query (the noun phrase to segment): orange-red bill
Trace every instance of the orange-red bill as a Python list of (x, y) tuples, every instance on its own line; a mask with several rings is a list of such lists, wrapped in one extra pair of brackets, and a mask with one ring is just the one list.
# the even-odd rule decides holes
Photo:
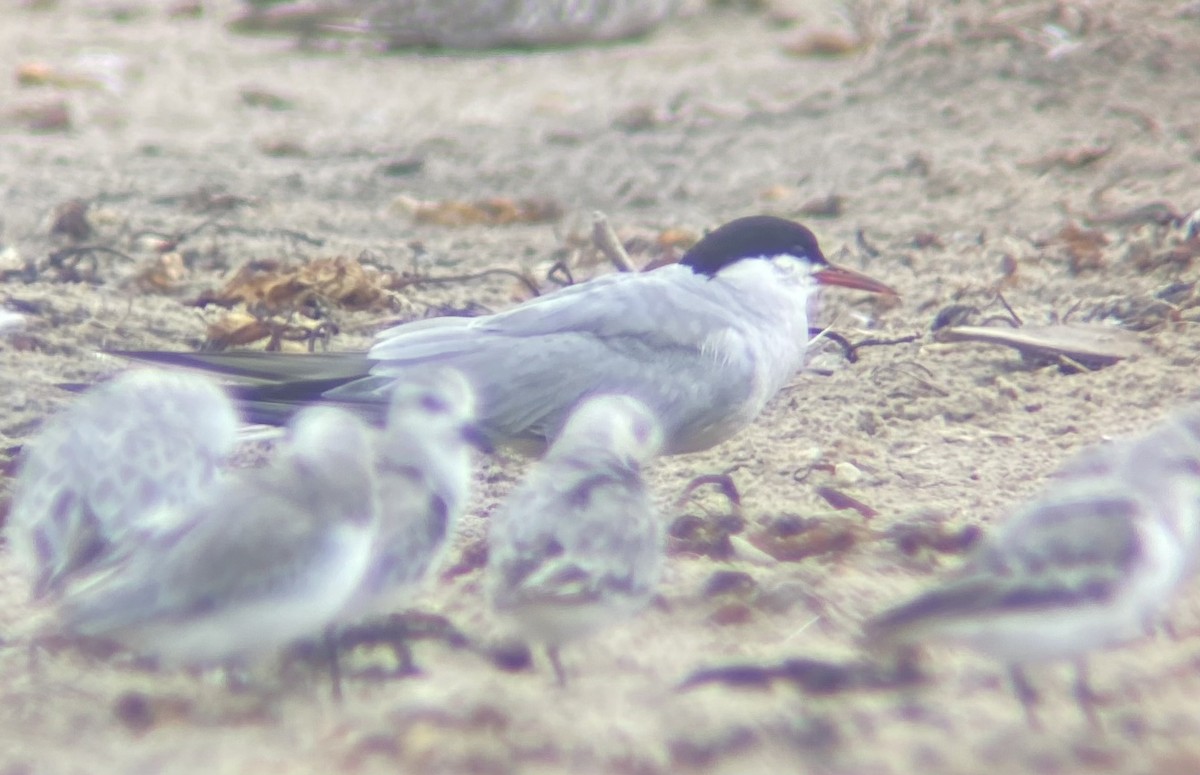
[(838, 266), (826, 265), (812, 274), (818, 284), (844, 287), (859, 290), (893, 296), (899, 295), (894, 289), (864, 274)]

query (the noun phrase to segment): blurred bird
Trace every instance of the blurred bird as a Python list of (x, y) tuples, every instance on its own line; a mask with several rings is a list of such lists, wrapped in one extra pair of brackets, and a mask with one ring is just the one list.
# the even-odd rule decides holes
[(117, 552), (175, 528), (186, 507), (217, 481), (222, 463), (235, 446), (238, 418), (229, 399), (213, 381), (199, 375), (143, 369), (128, 372), (94, 388), (50, 420), (24, 448), (8, 522), (7, 539), (36, 600), (58, 594), (64, 585), (107, 561)]
[(544, 644), (560, 685), (567, 681), (559, 657), (560, 645), (637, 611), (649, 601), (657, 586), (663, 557), (664, 532), (639, 467), (655, 455), (663, 439), (656, 419), (646, 406), (632, 397), (608, 395), (590, 398), (572, 414), (560, 437), (493, 518), (490, 526), (487, 589), (494, 611), (515, 621), (526, 636)]
[(1193, 409), (1170, 419), (1145, 435), (1086, 450), (1066, 465), (1045, 492), (1004, 523), (953, 576), (910, 601), (874, 617), (864, 628), (869, 646), (896, 646), (932, 640), (958, 641), (1007, 663), (1015, 692), (1034, 726), (1037, 695), (1022, 669), (1026, 663), (1071, 658), (1076, 664), (1075, 696), (1085, 714), (1095, 724), (1094, 694), (1088, 683), (1085, 658), (1089, 652), (1138, 638), (1161, 619), (1175, 592), (1195, 568), (1200, 527), (1200, 410)]
[(544, 443), (557, 435), (572, 408), (590, 394), (613, 393), (634, 396), (646, 404), (660, 421), (666, 455), (702, 450), (724, 441), (752, 422), (802, 365), (809, 337), (809, 308), (818, 285), (834, 285), (893, 295), (891, 288), (861, 274), (829, 265), (810, 230), (799, 224), (768, 215), (730, 221), (703, 238), (676, 264), (641, 273), (615, 273), (532, 299), (506, 312), (477, 318), (446, 317), (412, 322), (383, 331), (369, 352), (302, 355), (254, 352), (207, 353), (125, 352), (128, 357), (211, 370), (237, 382), (243, 409), (253, 422), (278, 423), (305, 402), (330, 401), (379, 419), (397, 377), (440, 363), (462, 371), (477, 391), (480, 424), (495, 441)]
[(385, 431), (377, 443), (377, 489), (380, 508), (380, 527), (367, 572), (340, 619), (349, 622), (373, 615), (395, 612), (410, 602), (417, 586), (439, 562), (469, 498), (471, 481), (471, 447), (481, 441), (474, 423), (474, 395), (464, 375), (447, 367), (414, 373), (398, 380), (392, 394)]
[(314, 407), (299, 412), (291, 425), (289, 440), (267, 468), (237, 471), (185, 508), (176, 532), (159, 535), (111, 566), (69, 588), (60, 607), (60, 624), (67, 632), (119, 642), (136, 653), (152, 655), (172, 665), (207, 665), (263, 656), (297, 640), (318, 635), (335, 619), (361, 584), (370, 560), (378, 522), (371, 430), (352, 414), (330, 407)]

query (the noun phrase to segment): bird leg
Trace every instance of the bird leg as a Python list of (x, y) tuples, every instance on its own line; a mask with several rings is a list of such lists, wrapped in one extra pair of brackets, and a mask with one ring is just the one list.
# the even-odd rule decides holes
[(336, 704), (340, 704), (343, 698), (342, 685), (342, 675), (340, 662), (338, 633), (334, 627), (330, 626), (325, 630), (323, 638), (329, 669), (331, 684), (331, 695)]
[(559, 652), (559, 647), (556, 645), (546, 645), (545, 651), (555, 673), (557, 683), (561, 688), (565, 688), (567, 684), (566, 675), (561, 663)]
[(1041, 731), (1042, 727), (1036, 713), (1036, 706), (1040, 699), (1038, 693), (1030, 683), (1022, 668), (1017, 665), (1010, 665), (1008, 671), (1011, 684), (1016, 696), (1021, 703), (1025, 713), (1028, 724), (1033, 729)]
[(1095, 707), (1101, 698), (1092, 688), (1090, 684), (1086, 660), (1081, 658), (1075, 661), (1075, 680), (1073, 686), (1073, 694), (1081, 710), (1086, 717), (1092, 729), (1099, 731), (1101, 726)]

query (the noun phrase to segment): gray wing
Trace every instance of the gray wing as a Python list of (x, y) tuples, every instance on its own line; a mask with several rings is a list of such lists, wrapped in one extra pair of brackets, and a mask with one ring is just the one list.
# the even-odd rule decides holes
[(1066, 492), (1045, 496), (1016, 514), (980, 548), (955, 576), (912, 600), (875, 617), (866, 627), (868, 638), (886, 640), (936, 627), (938, 623), (971, 617), (1061, 610), (1088, 604), (1105, 604), (1121, 593), (1128, 576), (1144, 556), (1144, 547), (1136, 524), (1146, 504), (1121, 492), (1118, 486), (1096, 492), (1094, 480), (1088, 484), (1066, 483)]
[(450, 364), (464, 372), (478, 391), (482, 424), (496, 437), (552, 439), (580, 398), (600, 392), (621, 392), (640, 398), (657, 412), (668, 440), (679, 437), (683, 431), (717, 425), (731, 407), (742, 406), (754, 390), (755, 367), (748, 347), (746, 357), (736, 363), (719, 363), (717, 355), (704, 349), (705, 334), (722, 334), (734, 343), (742, 336), (734, 321), (711, 300), (691, 292), (662, 271), (644, 275), (613, 275), (568, 288), (497, 315), (436, 326), (401, 327), (385, 333), (369, 355), (378, 360), (370, 378), (332, 391), (330, 397), (354, 399), (371, 392), (381, 397), (393, 378), (416, 365), (433, 362)]
[(303, 593), (306, 585), (320, 582), (310, 576), (327, 563), (337, 549), (328, 523), (339, 515), (324, 513), (330, 505), (314, 498), (314, 488), (276, 471), (257, 471), (228, 480), (225, 487), (194, 505), (180, 530), (158, 536), (93, 579), (87, 579), (69, 590), (59, 613), (64, 628), (87, 635), (106, 636), (153, 623), (183, 621), (215, 612), (227, 604)]
[(1002, 575), (1013, 574), (1027, 576), (1050, 572), (1065, 574), (1085, 574), (1104, 569), (1127, 573), (1142, 556), (1141, 540), (1136, 524), (1143, 516), (1145, 505), (1117, 484), (1107, 486), (1092, 480), (1076, 483), (1064, 483), (1061, 491), (1052, 491), (1024, 508), (1007, 521), (967, 568)]
[(237, 417), (228, 399), (215, 384), (199, 376), (153, 371), (136, 371), (123, 374), (82, 396), (64, 412), (52, 419), (28, 446), (18, 478), (8, 534), (15, 551), (31, 574), (36, 597), (58, 588), (65, 577), (97, 561), (117, 543), (170, 528), (171, 523), (157, 524), (160, 518), (178, 513), (178, 509), (195, 500), (214, 480), (223, 461), (236, 442)]
[(362, 585), (364, 596), (369, 599), (388, 594), (419, 582), (441, 558), (452, 526), (451, 507), (433, 491), (420, 471), (411, 468), (407, 471), (387, 471), (380, 474), (379, 493), (381, 523), (369, 567)]

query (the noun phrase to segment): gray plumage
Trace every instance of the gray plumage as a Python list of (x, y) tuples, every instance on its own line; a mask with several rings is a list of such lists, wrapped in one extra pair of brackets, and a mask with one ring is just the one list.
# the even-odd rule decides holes
[(1019, 669), (1024, 663), (1072, 657), (1081, 668), (1076, 693), (1091, 716), (1091, 694), (1082, 671), (1082, 660), (1089, 652), (1141, 637), (1163, 617), (1180, 585), (1194, 573), (1200, 530), (1200, 412), (1191, 410), (1171, 418), (1144, 435), (1085, 450), (1066, 464), (1044, 492), (1001, 525), (956, 573), (919, 596), (873, 618), (865, 627), (866, 642), (874, 646), (948, 640), (960, 642), (1008, 663), (1019, 693), (1029, 710), (1035, 695)]
[(218, 479), (221, 465), (236, 443), (237, 416), (229, 399), (212, 380), (193, 374), (142, 369), (124, 373), (92, 389), (47, 422), (23, 450), (6, 536), (36, 599), (58, 593), (66, 583), (108, 561), (114, 553), (177, 526), (174, 521), (185, 507)]
[(380, 512), (380, 525), (371, 559), (361, 584), (340, 618), (348, 622), (375, 614), (395, 612), (408, 604), (421, 581), (439, 565), (470, 494), (474, 411), (474, 394), (467, 380), (457, 370), (435, 368), (410, 374), (396, 383), (391, 396), (386, 426), (378, 438), (377, 483)]
[(495, 515), (490, 526), (487, 586), (490, 602), (498, 613), (515, 621), (523, 634), (546, 645), (561, 682), (564, 677), (556, 654), (561, 644), (635, 612), (649, 601), (657, 586), (662, 564), (664, 532), (639, 468), (655, 454), (662, 438), (653, 414), (641, 402), (626, 396), (601, 396), (587, 400), (572, 415), (560, 437)]
[(801, 225), (772, 216), (739, 218), (709, 233), (676, 264), (649, 271), (605, 276), (538, 297), (505, 312), (476, 318), (443, 318), (405, 323), (382, 332), (371, 351), (319, 357), (253, 353), (199, 354), (138, 352), (131, 357), (215, 370), (241, 383), (236, 390), (249, 419), (272, 423), (296, 405), (320, 400), (354, 408), (378, 421), (395, 380), (407, 373), (440, 365), (462, 370), (477, 392), (479, 423), (496, 442), (541, 445), (557, 436), (571, 410), (588, 396), (606, 393), (631, 395), (649, 406), (662, 425), (664, 455), (703, 450), (725, 440), (753, 421), (802, 365), (809, 336), (809, 307), (819, 285), (837, 285), (878, 293), (895, 292), (865, 276), (827, 263), (812, 233)]
[(69, 632), (118, 641), (136, 652), (155, 655), (172, 664), (207, 664), (265, 654), (301, 638), (317, 635), (341, 612), (366, 570), (377, 525), (378, 508), (374, 493), (374, 458), (369, 429), (354, 416), (332, 407), (315, 407), (297, 414), (288, 440), (268, 468), (238, 471), (184, 510), (179, 531), (154, 538), (120, 562), (69, 589), (60, 608), (60, 624)]

